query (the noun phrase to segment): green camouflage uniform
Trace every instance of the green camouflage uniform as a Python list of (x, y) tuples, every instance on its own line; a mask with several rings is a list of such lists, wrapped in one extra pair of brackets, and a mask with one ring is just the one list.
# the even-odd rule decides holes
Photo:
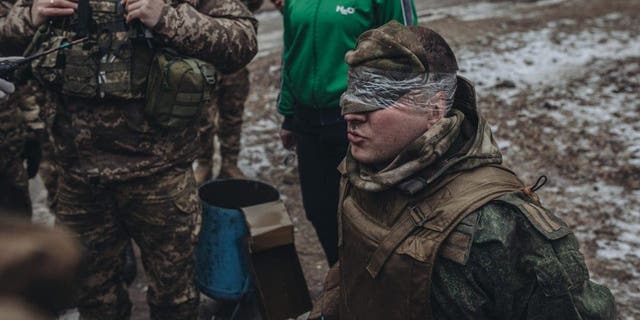
[[(245, 105), (250, 89), (249, 71), (246, 67), (234, 73), (223, 75), (216, 87), (216, 96), (212, 101), (209, 107), (207, 121), (203, 126), (203, 146), (204, 152), (200, 161), (198, 162), (210, 168), (213, 154), (213, 137), (217, 134), (220, 141), (220, 153), (224, 167), (237, 166), (241, 143), (241, 130), (243, 122), (243, 116)], [(243, 1), (252, 12), (256, 11), (262, 4), (264, 0), (248, 0)]]
[[(339, 168), (342, 175), (338, 217), (340, 255), (338, 264), (330, 270), (325, 283), (325, 291), (310, 318), (316, 319), (322, 315), (327, 319), (558, 319), (615, 319), (615, 300), (608, 289), (591, 281), (576, 238), (564, 222), (543, 206), (531, 187), (525, 187), (515, 174), (501, 165), (502, 157), (487, 122), (477, 111), (474, 87), (465, 79), (458, 76), (452, 110), (406, 147), (384, 167), (360, 163), (349, 152)], [(378, 75), (402, 79), (429, 72), (455, 74), (457, 67), (453, 54), (442, 38), (429, 29), (390, 23), (360, 36), (357, 48), (345, 56), (351, 68), (363, 66), (377, 70)], [(349, 89), (340, 103), (344, 114), (376, 111), (385, 107), (360, 102)]]
[[(190, 165), (199, 153), (200, 131), (194, 126), (167, 129), (159, 127), (145, 116), (143, 100), (94, 100), (58, 95), (45, 116), (52, 121), (50, 129), (56, 163), (60, 169), (61, 180), (54, 210), (59, 223), (74, 231), (86, 250), (77, 304), (83, 319), (128, 319), (131, 307), (120, 272), (122, 267), (121, 253), (130, 236), (139, 244), (149, 280), (148, 300), (152, 319), (197, 319), (198, 293), (194, 283), (193, 252), (195, 238), (199, 230), (200, 209)], [(246, 7), (236, 0), (194, 0), (164, 5), (159, 23), (153, 28), (154, 40), (186, 54), (212, 63), (221, 72), (232, 72), (244, 66), (256, 53), (256, 21)], [(20, 0), (12, 9), (10, 23), (6, 28), (7, 36), (20, 43), (34, 34), (28, 7)]]

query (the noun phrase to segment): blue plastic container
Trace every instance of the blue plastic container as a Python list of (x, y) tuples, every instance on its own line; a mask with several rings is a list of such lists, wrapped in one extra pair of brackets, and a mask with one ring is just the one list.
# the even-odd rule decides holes
[(196, 248), (196, 269), (197, 283), (201, 291), (208, 296), (217, 300), (240, 300), (248, 291), (251, 283), (249, 251), (249, 230), (241, 208), (278, 200), (280, 196), (277, 190), (271, 186), (264, 183), (248, 180), (231, 179), (210, 181), (199, 188), (199, 194), (202, 205), (202, 225), (198, 244)]

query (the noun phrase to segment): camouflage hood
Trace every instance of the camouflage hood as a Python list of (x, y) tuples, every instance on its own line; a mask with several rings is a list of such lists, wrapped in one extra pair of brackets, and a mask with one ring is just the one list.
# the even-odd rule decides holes
[(468, 80), (458, 76), (458, 82), (454, 100), (454, 107), (451, 115), (439, 121), (430, 129), (405, 148), (390, 164), (381, 170), (357, 162), (348, 151), (344, 162), (340, 169), (353, 185), (360, 189), (377, 192), (396, 187), (409, 194), (414, 194), (419, 192), (442, 177), (466, 170), (491, 164), (498, 164), (502, 162), (502, 157), (486, 120), (478, 114), (475, 99), (475, 90)]

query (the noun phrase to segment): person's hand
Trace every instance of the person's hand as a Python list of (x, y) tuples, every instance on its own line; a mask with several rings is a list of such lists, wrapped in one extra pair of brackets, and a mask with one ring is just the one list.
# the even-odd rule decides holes
[(31, 16), (34, 27), (39, 27), (45, 23), (49, 17), (62, 16), (66, 16), (70, 15), (74, 13), (78, 6), (77, 2), (74, 0), (34, 0), (31, 9)]
[(296, 145), (296, 137), (294, 132), (285, 129), (281, 129), (279, 134), (283, 147), (288, 150), (292, 150)]
[(282, 12), (284, 4), (284, 0), (271, 0), (271, 1), (277, 9), (281, 12)]
[(8, 98), (10, 94), (14, 92), (15, 88), (13, 84), (1, 78), (0, 79), (0, 103), (5, 103)]
[(162, 0), (122, 0), (122, 3), (125, 7), (128, 12), (126, 18), (127, 24), (135, 19), (139, 19), (145, 26), (149, 28), (153, 28), (159, 21), (165, 2)]

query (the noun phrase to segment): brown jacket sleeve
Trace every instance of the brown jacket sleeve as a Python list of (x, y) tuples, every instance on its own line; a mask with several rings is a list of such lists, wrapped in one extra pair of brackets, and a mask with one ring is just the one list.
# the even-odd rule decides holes
[(177, 49), (187, 55), (195, 57), (212, 63), (222, 72), (229, 73), (239, 69), (248, 63), (257, 54), (257, 41), (256, 34), (257, 22), (249, 10), (237, 0), (203, 0), (195, 7), (187, 3), (183, 3), (173, 7), (167, 4), (164, 8), (159, 22), (154, 28), (155, 33), (161, 37), (168, 45)]
[(36, 30), (32, 23), (30, 11), (31, 1), (27, 0), (19, 0), (14, 3), (11, 1), (4, 1), (0, 0), (0, 41), (2, 49), (0, 54), (11, 55), (20, 55), (28, 45)]

